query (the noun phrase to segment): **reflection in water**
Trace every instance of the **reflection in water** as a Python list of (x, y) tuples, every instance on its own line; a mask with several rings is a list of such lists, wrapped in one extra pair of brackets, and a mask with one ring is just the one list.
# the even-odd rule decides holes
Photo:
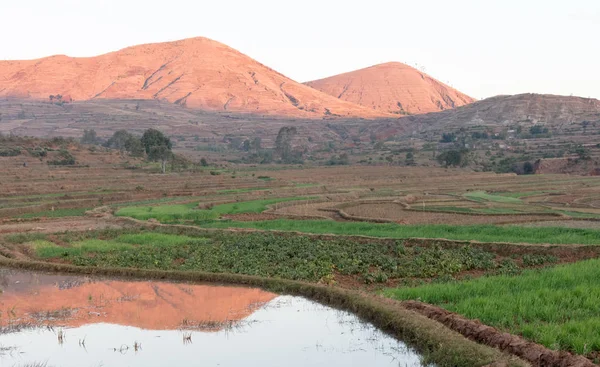
[(87, 278), (16, 272), (0, 269), (0, 276), (4, 281), (0, 298), (0, 366), (19, 366), (34, 362), (47, 363), (47, 367), (116, 366), (256, 366), (420, 366), (419, 357), (403, 344), (383, 334), (371, 325), (360, 322), (355, 316), (298, 297), (280, 296), (257, 289), (143, 281), (95, 280)]
[(100, 322), (158, 330), (165, 329), (176, 329), (184, 324), (192, 328), (195, 324), (200, 330), (204, 326), (213, 330), (218, 330), (221, 323), (229, 323), (245, 318), (261, 305), (273, 299), (277, 295), (257, 289), (159, 282), (136, 282), (113, 280), (94, 280), (82, 277), (49, 275), (40, 273), (26, 273), (1, 270), (3, 276), (9, 278), (0, 298), (0, 311), (8, 311), (10, 318), (0, 318), (0, 327), (32, 324), (57, 325), (73, 327)]

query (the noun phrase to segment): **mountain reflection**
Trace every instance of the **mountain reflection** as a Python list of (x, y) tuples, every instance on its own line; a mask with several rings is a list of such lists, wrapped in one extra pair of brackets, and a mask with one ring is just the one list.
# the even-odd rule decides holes
[(278, 295), (257, 289), (164, 282), (108, 280), (94, 281), (85, 277), (56, 275), (0, 270), (1, 287), (0, 302), (0, 312), (4, 315), (0, 319), (0, 327), (5, 328), (17, 327), (53, 326), (76, 327), (88, 324), (108, 323), (154, 330), (172, 330), (181, 328), (191, 330), (218, 331), (247, 317)]

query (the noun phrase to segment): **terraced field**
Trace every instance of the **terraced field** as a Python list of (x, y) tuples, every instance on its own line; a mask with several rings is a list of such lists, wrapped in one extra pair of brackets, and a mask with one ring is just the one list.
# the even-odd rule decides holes
[[(82, 149), (74, 150), (82, 164), (72, 167), (52, 167), (31, 159), (16, 163), (14, 158), (0, 157), (0, 168), (8, 174), (0, 176), (0, 260), (18, 267), (45, 266), (71, 270), (118, 272), (157, 271), (156, 277), (190, 274), (194, 279), (231, 280), (258, 285), (273, 281), (281, 288), (324, 295), (339, 289), (377, 294), (386, 287), (385, 295), (398, 300), (417, 299), (465, 315), (524, 338), (525, 349), (538, 350), (526, 341), (543, 343), (543, 351), (557, 360), (585, 356), (588, 362), (596, 359), (600, 350), (588, 326), (596, 323), (588, 304), (595, 293), (584, 299), (577, 295), (598, 286), (592, 276), (580, 281), (583, 286), (568, 287), (580, 274), (593, 274), (589, 268), (600, 255), (600, 178), (559, 175), (520, 176), (413, 167), (256, 167), (250, 166), (192, 167), (162, 175), (154, 164), (131, 159), (114, 152), (93, 152)], [(503, 358), (457, 334), (439, 342), (437, 333), (430, 333), (423, 344), (436, 340), (431, 357), (440, 366), (483, 366)], [(477, 303), (484, 299), (502, 299), (489, 290), (508, 286), (520, 290), (517, 310), (509, 308), (506, 314), (487, 312)], [(561, 298), (578, 318), (569, 321), (555, 309), (533, 306)], [(371, 301), (395, 315), (409, 305), (402, 302), (375, 300)], [(558, 283), (566, 285), (561, 293), (552, 291)], [(405, 317), (395, 325), (413, 325)], [(553, 354), (552, 350), (566, 351), (572, 354)], [(516, 352), (503, 349), (537, 365)]]

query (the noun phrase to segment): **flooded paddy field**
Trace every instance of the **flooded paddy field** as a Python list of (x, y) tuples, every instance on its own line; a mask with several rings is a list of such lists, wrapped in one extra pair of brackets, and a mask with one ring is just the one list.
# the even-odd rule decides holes
[(150, 281), (129, 281), (0, 269), (0, 366), (53, 366), (57, 367), (108, 366), (271, 366), (422, 366), (419, 356), (405, 345), (351, 314), (318, 304), (301, 297), (283, 296), (253, 288)]

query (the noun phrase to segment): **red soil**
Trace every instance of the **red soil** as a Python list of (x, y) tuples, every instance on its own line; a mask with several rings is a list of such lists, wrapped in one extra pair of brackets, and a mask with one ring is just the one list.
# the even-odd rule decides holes
[(377, 111), (402, 115), (436, 112), (461, 106), (474, 102), (474, 99), (405, 64), (394, 62), (374, 66), (359, 70), (305, 83), (314, 88), (343, 100), (361, 105)]
[(62, 95), (62, 101), (77, 101), (97, 99), (155, 99), (199, 109), (233, 111), (260, 114), (307, 117), (320, 117), (333, 115), (367, 117), (382, 116), (381, 112), (343, 101), (292, 80), (227, 46), (207, 38), (194, 38), (174, 42), (140, 45), (99, 56), (87, 58), (74, 58), (62, 55), (27, 61), (0, 61), (0, 97), (30, 98), (50, 101), (50, 96)]

